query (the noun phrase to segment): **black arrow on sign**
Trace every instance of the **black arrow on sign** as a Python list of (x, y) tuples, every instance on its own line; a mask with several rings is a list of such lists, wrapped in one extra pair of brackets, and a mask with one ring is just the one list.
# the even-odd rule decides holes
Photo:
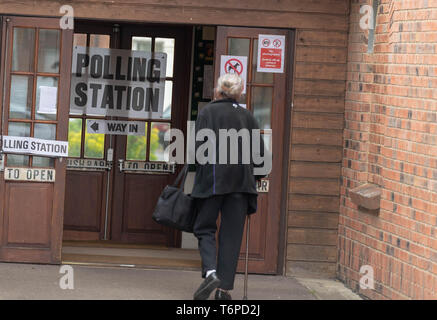
[(99, 124), (96, 122), (94, 122), (90, 127), (96, 132), (97, 132), (99, 128)]

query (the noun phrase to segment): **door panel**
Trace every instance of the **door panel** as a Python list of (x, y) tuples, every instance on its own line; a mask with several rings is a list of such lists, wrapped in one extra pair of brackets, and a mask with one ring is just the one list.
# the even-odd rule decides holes
[[(110, 117), (99, 117), (91, 115), (80, 115), (70, 114), (68, 139), (69, 143), (69, 156), (67, 170), (64, 224), (64, 240), (102, 240), (110, 238), (108, 226), (110, 219), (110, 203), (109, 198), (113, 179), (111, 163), (107, 158), (108, 149), (113, 148), (114, 139), (109, 135), (87, 133), (86, 123), (94, 119), (110, 119)], [(108, 48), (117, 48), (117, 33), (112, 25), (76, 22), (73, 45), (89, 47)], [(96, 162), (99, 166), (95, 166)]]
[[(69, 195), (65, 200), (65, 212), (67, 213), (64, 217), (64, 229), (98, 233), (101, 229), (102, 202), (102, 198), (104, 198), (106, 193), (106, 182), (103, 175), (99, 172), (83, 171), (70, 172), (67, 173), (66, 186), (66, 194)], [(87, 234), (87, 238), (89, 238), (90, 234)], [(97, 235), (95, 240), (98, 240)]]
[[(3, 117), (1, 125), (2, 134), (9, 135), (66, 141), (69, 103), (68, 99), (70, 82), (72, 30), (60, 30), (58, 18), (3, 17), (2, 52), (2, 83), (1, 87), (6, 89), (2, 94), (2, 113)], [(45, 182), (5, 181), (2, 176), (0, 183), (0, 261), (46, 263), (60, 263), (66, 162), (59, 159), (36, 156), (6, 154), (4, 161), (4, 167), (15, 166), (25, 168), (50, 168), (55, 170), (55, 181), (50, 183)], [(54, 113), (41, 109), (40, 100), (43, 88), (56, 88), (57, 93)]]
[[(5, 220), (6, 242), (6, 246), (33, 246), (50, 247), (51, 222), (53, 191), (53, 185), (45, 184), (24, 185), (20, 183), (8, 183), (6, 187), (6, 202), (5, 206), (6, 212), (13, 212), (14, 214), (8, 215)], [(39, 226), (29, 230), (29, 226)], [(38, 202), (38, 206), (33, 205)]]
[[(288, 143), (284, 138), (284, 124), (286, 112), (286, 88), (287, 70), (283, 73), (261, 73), (256, 71), (258, 42), (258, 34), (286, 35), (285, 61), (290, 58), (286, 55), (289, 50), (290, 36), (290, 31), (282, 30), (249, 28), (227, 27), (217, 27), (217, 40), (215, 60), (215, 80), (220, 76), (220, 55), (227, 55), (246, 56), (248, 60), (248, 66), (246, 94), (242, 96), (239, 102), (246, 105), (253, 113), (260, 125), (265, 143), (273, 154), (272, 172), (268, 176), (270, 190), (266, 193), (259, 193), (258, 200), (258, 211), (251, 217), (249, 251), (249, 272), (258, 273), (274, 274), (280, 272), (280, 266), (278, 266), (280, 225), (281, 217), (281, 188), (283, 180), (287, 175), (282, 173), (283, 163), (283, 153), (284, 143)], [(244, 270), (244, 260), (246, 249), (245, 232), (241, 250), (241, 254), (238, 268), (239, 272)]]
[(125, 235), (124, 240), (130, 242), (136, 242), (152, 244), (167, 244), (167, 230), (163, 230), (161, 226), (153, 221), (151, 217), (155, 205), (161, 192), (166, 184), (167, 180), (161, 176), (157, 175), (151, 175), (145, 176), (141, 174), (126, 174), (124, 188), (125, 192), (124, 197), (122, 231)]
[[(146, 122), (146, 135), (142, 137), (132, 137), (120, 136), (116, 137), (115, 159), (122, 168), (126, 160), (135, 160), (141, 165), (148, 163), (161, 164), (165, 163), (164, 151), (166, 144), (163, 139), (165, 132), (171, 128), (177, 128), (185, 132), (186, 128), (189, 88), (191, 41), (192, 27), (174, 27), (132, 26), (122, 28), (121, 43), (123, 49), (142, 50), (167, 53), (167, 68), (163, 118), (158, 120), (141, 120)], [(158, 198), (164, 187), (175, 179), (178, 170), (174, 173), (156, 173), (136, 171), (118, 168), (114, 173), (113, 212), (111, 230), (111, 239), (118, 241), (169, 246), (180, 246), (180, 232), (162, 226), (153, 221), (152, 214)]]

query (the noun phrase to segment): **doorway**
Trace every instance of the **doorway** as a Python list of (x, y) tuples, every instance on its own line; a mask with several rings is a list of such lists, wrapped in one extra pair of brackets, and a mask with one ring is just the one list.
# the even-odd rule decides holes
[[(165, 164), (163, 153), (165, 145), (161, 136), (171, 128), (178, 128), (185, 133), (188, 116), (188, 105), (192, 104), (190, 120), (196, 120), (198, 110), (211, 99), (201, 91), (208, 87), (198, 79), (204, 78), (208, 70), (213, 84), (220, 74), (220, 55), (247, 56), (247, 82), (246, 93), (240, 102), (252, 111), (260, 124), (265, 143), (273, 154), (273, 170), (264, 181), (259, 194), (258, 211), (251, 220), (249, 251), (249, 272), (264, 274), (282, 274), (286, 225), (287, 173), (288, 148), (284, 147), (288, 142), (289, 111), (287, 107), (291, 90), (294, 33), (292, 30), (214, 26), (214, 40), (211, 44), (211, 34), (198, 27), (176, 26), (98, 24), (78, 23), (74, 36), (74, 45), (147, 51), (167, 53), (166, 96), (163, 120), (127, 119), (145, 122), (145, 136), (120, 136), (88, 133), (86, 122), (96, 120), (128, 120), (124, 118), (102, 117), (90, 115), (69, 115), (69, 136), (71, 156), (67, 168), (64, 225), (64, 240), (82, 241), (82, 248), (71, 242), (68, 253), (71, 259), (111, 263), (151, 266), (153, 258), (174, 255), (168, 249), (181, 247), (181, 233), (153, 222), (152, 214), (155, 203), (165, 185), (172, 182), (181, 166), (170, 172), (151, 173), (140, 170), (146, 163)], [(283, 59), (289, 62), (285, 65), (283, 73), (262, 73), (257, 71), (258, 37), (262, 35), (279, 35), (285, 37), (285, 53)], [(194, 251), (180, 259), (195, 267), (200, 267), (198, 251)], [(146, 257), (142, 260), (132, 251), (133, 257), (128, 257), (128, 250), (135, 249), (164, 250), (160, 252), (137, 253)], [(238, 270), (243, 272), (246, 246), (243, 240)], [(207, 62), (208, 51), (213, 51), (213, 57)], [(200, 41), (203, 35), (210, 40)], [(164, 266), (168, 262), (158, 261)], [(196, 60), (201, 60), (197, 66)], [(193, 75), (190, 83), (191, 71)]]
[[(176, 26), (131, 25), (76, 22), (75, 27), (73, 46), (78, 46), (163, 52), (167, 53), (167, 61), (163, 118), (158, 120), (149, 120), (91, 115), (70, 114), (68, 139), (70, 152), (67, 167), (63, 240), (98, 241), (110, 240), (119, 243), (154, 245), (169, 247), (180, 247), (181, 233), (162, 226), (152, 221), (153, 208), (164, 186), (172, 182), (180, 166), (169, 167), (158, 172), (141, 168), (165, 167), (164, 151), (165, 147), (164, 135), (171, 127), (185, 131), (188, 112), (192, 27)], [(101, 119), (108, 120), (124, 120), (141, 121), (145, 123), (145, 135), (139, 136), (113, 135), (87, 132), (87, 123)]]

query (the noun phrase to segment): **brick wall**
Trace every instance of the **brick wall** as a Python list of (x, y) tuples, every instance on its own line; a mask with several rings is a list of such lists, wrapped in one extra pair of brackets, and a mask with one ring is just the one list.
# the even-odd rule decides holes
[[(352, 0), (351, 4), (345, 111), (345, 123), (340, 208), (337, 275), (346, 284), (371, 299), (437, 299), (437, 72), (437, 0), (381, 0), (376, 21), (374, 52), (367, 54), (368, 31), (360, 29), (360, 5), (372, 4), (372, 0)], [(366, 212), (351, 201), (350, 190), (365, 183), (371, 183), (379, 186), (382, 192), (379, 213)], [(359, 270), (362, 265), (371, 265), (374, 271), (375, 290), (361, 289), (359, 285), (360, 275)]]

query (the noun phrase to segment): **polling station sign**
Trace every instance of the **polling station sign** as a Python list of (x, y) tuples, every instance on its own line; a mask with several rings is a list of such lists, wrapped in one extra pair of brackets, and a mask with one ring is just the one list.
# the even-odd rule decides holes
[(101, 48), (75, 46), (73, 50), (70, 104), (70, 114), (80, 114), (123, 117), (142, 119), (157, 119), (162, 117), (163, 110), (167, 54), (163, 53)]
[(6, 153), (26, 154), (33, 155), (37, 155), (51, 157), (68, 157), (68, 142), (66, 141), (48, 140), (29, 137), (3, 136), (2, 142), (3, 150)]

